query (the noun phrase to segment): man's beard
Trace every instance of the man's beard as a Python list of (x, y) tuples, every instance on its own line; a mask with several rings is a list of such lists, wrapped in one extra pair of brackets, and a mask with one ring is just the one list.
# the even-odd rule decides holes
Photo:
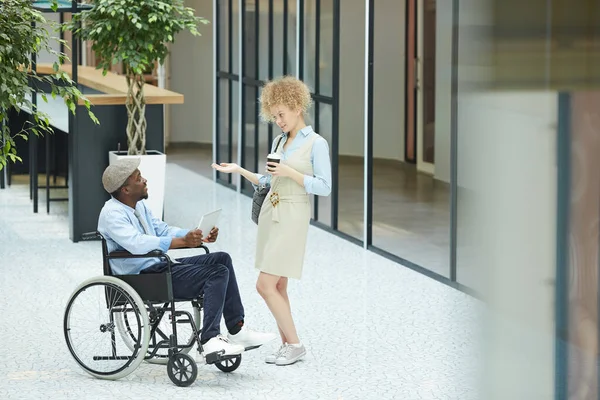
[(143, 200), (148, 199), (149, 195), (148, 197), (148, 193), (146, 193), (142, 195), (140, 199), (141, 200)]

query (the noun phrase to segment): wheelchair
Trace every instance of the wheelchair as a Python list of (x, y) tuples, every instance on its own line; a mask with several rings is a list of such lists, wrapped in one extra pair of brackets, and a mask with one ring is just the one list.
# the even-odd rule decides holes
[[(103, 275), (86, 280), (75, 289), (68, 301), (64, 316), (64, 334), (68, 349), (78, 364), (88, 373), (96, 378), (114, 380), (122, 378), (130, 374), (143, 362), (166, 365), (169, 378), (176, 386), (189, 386), (196, 380), (198, 370), (195, 359), (188, 354), (196, 344), (199, 352), (204, 355), (200, 340), (203, 297), (196, 299), (174, 299), (171, 278), (171, 258), (159, 249), (143, 255), (134, 255), (126, 251), (116, 251), (109, 254), (105, 239), (98, 231), (82, 234), (82, 240), (102, 240)], [(120, 258), (158, 258), (167, 262), (168, 268), (164, 273), (125, 275), (112, 275), (109, 260)], [(225, 356), (222, 351), (205, 355), (206, 363), (213, 364), (220, 370), (227, 373), (235, 371), (241, 364), (241, 355)], [(201, 245), (202, 249), (208, 254), (208, 247)]]

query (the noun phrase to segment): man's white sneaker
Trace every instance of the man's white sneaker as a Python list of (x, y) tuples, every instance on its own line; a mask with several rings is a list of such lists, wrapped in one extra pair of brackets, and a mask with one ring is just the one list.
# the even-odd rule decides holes
[(254, 331), (250, 329), (245, 326), (242, 326), (241, 330), (235, 335), (228, 334), (228, 338), (230, 341), (232, 343), (243, 346), (245, 349), (258, 347), (276, 338), (276, 335), (272, 333), (265, 333)]
[(244, 347), (236, 344), (230, 343), (230, 341), (222, 335), (217, 335), (209, 340), (209, 341), (202, 345), (203, 349), (203, 353), (205, 357), (210, 354), (219, 352), (224, 351), (223, 355), (236, 355), (240, 354), (244, 351)]
[(281, 344), (279, 348), (265, 358), (265, 362), (269, 364), (275, 364), (277, 359), (280, 355), (285, 349), (286, 348), (286, 344)]
[(289, 365), (294, 363), (303, 358), (306, 353), (306, 350), (303, 344), (287, 344), (284, 350), (280, 354), (275, 363), (279, 366)]

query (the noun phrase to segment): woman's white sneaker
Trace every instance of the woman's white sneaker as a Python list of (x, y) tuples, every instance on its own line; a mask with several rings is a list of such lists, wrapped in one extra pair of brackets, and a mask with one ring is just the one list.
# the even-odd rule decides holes
[(277, 359), (285, 348), (286, 348), (286, 344), (281, 344), (279, 348), (265, 358), (265, 362), (269, 364), (275, 364)]
[(304, 357), (306, 353), (306, 350), (303, 344), (287, 344), (277, 358), (275, 364), (279, 366), (289, 365), (294, 363), (298, 361)]

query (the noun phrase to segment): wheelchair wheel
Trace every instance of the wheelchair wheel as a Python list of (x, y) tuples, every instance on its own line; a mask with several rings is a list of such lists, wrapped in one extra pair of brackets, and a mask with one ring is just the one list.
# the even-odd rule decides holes
[(239, 367), (241, 363), (242, 357), (241, 355), (237, 355), (227, 359), (213, 364), (220, 370), (224, 372), (229, 373), (234, 371)]
[(174, 384), (181, 387), (185, 387), (191, 385), (196, 380), (197, 374), (197, 366), (195, 360), (187, 354), (178, 353), (175, 354), (168, 360), (167, 367), (168, 376)]
[[(64, 335), (69, 350), (76, 361), (86, 372), (97, 378), (114, 380), (127, 376), (137, 368), (143, 360), (147, 350), (150, 332), (148, 318), (145, 307), (140, 297), (131, 286), (117, 278), (105, 276), (88, 279), (77, 287), (68, 301), (64, 317)], [(135, 342), (131, 347), (126, 345), (117, 331), (115, 320), (119, 318), (119, 313), (129, 313), (131, 317), (130, 330), (133, 334), (129, 337)]]
[[(160, 320), (150, 323), (150, 330), (156, 325), (154, 333), (150, 339), (146, 357), (162, 342), (167, 343), (172, 332), (171, 317), (172, 312), (168, 309), (160, 316)], [(117, 329), (122, 338), (124, 343), (132, 350), (135, 344), (135, 335), (129, 327), (133, 309), (128, 312), (121, 313), (116, 320)], [(177, 341), (178, 345), (191, 345), (188, 347), (179, 349), (179, 353), (188, 354), (194, 347), (196, 340), (191, 324), (183, 322), (177, 324)], [(175, 302), (176, 312), (185, 311), (189, 313), (192, 317), (197, 330), (199, 330), (201, 325), (201, 312), (197, 307), (193, 307), (191, 302)], [(146, 358), (146, 362), (153, 364), (166, 365), (169, 361), (168, 348), (159, 348), (152, 358)], [(181, 316), (177, 318), (182, 321), (187, 316)], [(156, 311), (161, 309), (157, 306)]]

